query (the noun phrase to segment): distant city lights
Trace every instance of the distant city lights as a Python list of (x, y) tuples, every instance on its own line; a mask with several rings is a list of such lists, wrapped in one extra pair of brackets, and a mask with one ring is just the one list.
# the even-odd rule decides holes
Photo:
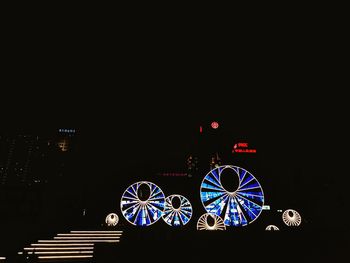
[(77, 131), (74, 129), (60, 129), (57, 131), (64, 133), (74, 133)]
[(157, 174), (163, 176), (168, 177), (187, 177), (188, 174), (187, 173), (179, 172), (165, 172), (163, 173), (159, 173)]

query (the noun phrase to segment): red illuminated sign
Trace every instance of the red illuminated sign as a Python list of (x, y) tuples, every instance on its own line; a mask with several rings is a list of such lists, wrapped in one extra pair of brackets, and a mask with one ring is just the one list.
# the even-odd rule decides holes
[(214, 120), (211, 124), (211, 126), (213, 129), (217, 129), (219, 127), (219, 123), (215, 121)]
[(237, 143), (233, 146), (232, 153), (256, 153), (257, 151), (257, 150), (253, 148), (249, 148), (248, 143), (246, 142), (240, 142), (238, 143)]

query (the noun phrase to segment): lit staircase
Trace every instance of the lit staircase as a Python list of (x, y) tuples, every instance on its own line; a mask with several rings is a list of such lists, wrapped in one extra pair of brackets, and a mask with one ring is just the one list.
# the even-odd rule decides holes
[(18, 252), (19, 255), (23, 255), (29, 257), (34, 257), (38, 259), (38, 262), (66, 262), (68, 261), (91, 262), (94, 256), (94, 245), (97, 243), (119, 243), (122, 235), (124, 231), (70, 231), (70, 233), (58, 234), (51, 240), (40, 240), (36, 243), (31, 244), (30, 247), (25, 247), (22, 252)]

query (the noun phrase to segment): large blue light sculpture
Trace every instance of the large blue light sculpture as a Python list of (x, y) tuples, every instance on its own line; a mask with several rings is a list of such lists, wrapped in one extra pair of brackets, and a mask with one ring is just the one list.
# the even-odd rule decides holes
[[(200, 195), (202, 203), (208, 213), (214, 214), (222, 217), (226, 226), (244, 226), (251, 223), (258, 218), (262, 210), (262, 207), (264, 203), (264, 196), (262, 188), (258, 181), (251, 173), (244, 169), (236, 166), (227, 165), (223, 166), (220, 166), (210, 171), (203, 179), (200, 190)], [(237, 176), (239, 181), (238, 188), (232, 192), (228, 191), (222, 186), (221, 179), (221, 173), (228, 168), (232, 176)]]
[[(165, 201), (165, 197), (163, 191), (156, 185), (150, 182), (145, 181), (141, 181), (133, 184), (126, 189), (122, 196), (121, 201), (121, 210), (124, 217), (132, 224), (138, 226), (148, 226), (154, 223), (160, 219), (163, 214)], [(141, 185), (145, 185), (149, 187), (150, 192), (149, 199), (142, 201), (139, 197), (138, 191)]]

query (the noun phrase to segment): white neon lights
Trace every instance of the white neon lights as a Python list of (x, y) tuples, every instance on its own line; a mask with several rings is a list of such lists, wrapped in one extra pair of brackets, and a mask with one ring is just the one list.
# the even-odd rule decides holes
[[(188, 199), (181, 195), (175, 195), (177, 194), (169, 196), (165, 200), (165, 205), (164, 212), (162, 217), (163, 219), (168, 225), (173, 226), (179, 226), (186, 225), (190, 220), (192, 216), (192, 208), (191, 204)], [(173, 206), (173, 202), (174, 198), (179, 198), (180, 202), (180, 206), (178, 208), (174, 208)]]
[[(141, 181), (129, 186), (123, 194), (120, 202), (122, 214), (128, 222), (134, 225), (141, 226), (147, 226), (151, 225), (156, 222), (162, 217), (164, 209), (165, 197), (163, 191), (156, 185), (150, 182), (145, 181)], [(143, 201), (139, 198), (138, 193), (139, 189), (141, 185), (145, 185), (149, 187), (150, 195), (148, 199)]]
[(279, 229), (277, 226), (273, 225), (268, 225), (265, 230), (270, 231), (278, 231)]
[(296, 211), (292, 209), (287, 209), (289, 210), (284, 211), (282, 215), (283, 222), (288, 226), (299, 226), (301, 223), (301, 218), (300, 214)]
[[(197, 230), (226, 230), (226, 227), (222, 218), (214, 214), (206, 213), (200, 217), (197, 223)], [(208, 222), (208, 217), (211, 217), (214, 221), (213, 225), (209, 225)]]
[(119, 219), (118, 215), (114, 213), (111, 213), (107, 215), (105, 221), (105, 222), (107, 225), (108, 226), (116, 226), (118, 224), (119, 220)]

